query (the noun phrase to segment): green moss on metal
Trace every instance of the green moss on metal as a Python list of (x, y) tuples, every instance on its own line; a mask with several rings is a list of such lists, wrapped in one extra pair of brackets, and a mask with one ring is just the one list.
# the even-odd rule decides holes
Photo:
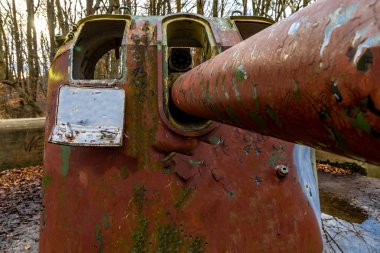
[(204, 243), (205, 245), (204, 239), (203, 239), (200, 237), (195, 237), (191, 242), (188, 249), (187, 253), (203, 253), (204, 251)]
[(182, 188), (180, 193), (179, 195), (175, 197), (174, 201), (174, 205), (176, 209), (183, 207), (183, 206), (185, 203), (190, 197), (192, 192), (191, 188), (184, 187), (186, 188)]
[(142, 213), (143, 208), (144, 204), (145, 194), (146, 190), (144, 185), (143, 184), (140, 188), (137, 184), (135, 184), (133, 189), (134, 191), (134, 196), (133, 200), (138, 213)]
[(226, 92), (225, 81), (226, 76), (223, 76), (222, 83), (221, 82), (222, 86), (222, 89), (224, 93), (226, 98), (229, 99), (229, 95), (227, 91)]
[(283, 147), (280, 143), (278, 147), (274, 146), (273, 145), (273, 150), (270, 156), (268, 161), (271, 166), (276, 166), (282, 162), (286, 160), (286, 157), (284, 153), (285, 151), (284, 147)]
[(204, 163), (204, 161), (202, 160), (191, 160), (193, 159), (189, 160), (190, 167), (193, 168), (199, 165), (203, 165)]
[(354, 108), (352, 111), (352, 117), (348, 111), (345, 112), (351, 124), (356, 128), (364, 131), (368, 133), (372, 132), (371, 131), (371, 127), (370, 124), (366, 118), (365, 117), (364, 113), (358, 108)]
[(357, 69), (358, 71), (367, 72), (369, 69), (369, 67), (372, 63), (373, 65), (373, 55), (370, 49), (367, 49), (363, 55), (360, 58), (357, 63)]
[(163, 173), (167, 174), (171, 174), (173, 172), (170, 166), (165, 166), (165, 168), (164, 166), (162, 170), (163, 172)]
[(42, 183), (44, 188), (48, 187), (51, 183), (52, 179), (51, 175), (47, 174), (45, 174), (44, 176), (43, 174)]
[(250, 117), (256, 125), (262, 129), (266, 129), (266, 124), (264, 120), (261, 115), (255, 112), (249, 111), (248, 112), (248, 113)]
[(233, 79), (232, 83), (236, 98), (239, 104), (241, 105), (241, 100), (239, 90), (238, 92), (237, 87), (235, 82)]
[(66, 176), (69, 170), (69, 162), (71, 151), (71, 150), (70, 146), (60, 145), (61, 149), (60, 156), (62, 165), (61, 166), (61, 174), (64, 176)]
[(222, 119), (220, 117), (221, 113), (217, 106), (215, 104), (213, 99), (212, 98), (209, 88), (210, 88), (210, 84), (209, 80), (207, 80), (206, 85), (206, 97), (207, 101), (209, 104), (212, 111), (218, 119)]
[(257, 88), (256, 86), (258, 85), (254, 85), (252, 88), (252, 92), (254, 103), (255, 101), (256, 109), (259, 110), (260, 108), (259, 101), (258, 99)]
[(95, 234), (97, 243), (98, 241), (99, 246), (97, 250), (98, 253), (102, 253), (104, 250), (104, 239), (103, 235), (101, 231), (101, 227), (99, 223), (96, 223), (96, 227), (95, 230), (96, 228)]
[(210, 136), (208, 139), (209, 142), (214, 145), (217, 145), (222, 143), (222, 138), (218, 136)]
[(157, 253), (175, 253), (180, 252), (182, 246), (184, 242), (181, 235), (180, 231), (175, 224), (160, 224), (157, 229), (157, 234), (158, 244)]
[(236, 80), (239, 82), (243, 81), (247, 79), (247, 75), (242, 65), (241, 65), (237, 68), (236, 69)]
[(102, 222), (103, 226), (105, 229), (109, 229), (110, 227), (110, 220), (109, 222), (110, 215), (108, 214), (104, 214), (102, 217)]
[[(216, 92), (216, 100), (218, 101), (220, 100), (219, 89), (219, 84), (220, 74), (219, 72), (216, 78), (215, 88)], [(224, 77), (225, 79), (225, 76)]]
[(210, 84), (209, 80), (207, 80), (206, 85), (206, 92), (205, 96), (207, 100), (210, 104), (212, 104), (212, 100), (211, 95), (209, 90)]
[(226, 110), (228, 117), (229, 115), (230, 119), (234, 120), (232, 121), (238, 124), (240, 124), (240, 122), (239, 118), (236, 114), (234, 110), (233, 110), (231, 106), (227, 105), (226, 104), (225, 109)]
[(350, 121), (353, 126), (366, 132), (369, 133), (371, 132), (371, 128), (370, 124), (366, 118), (365, 117), (363, 113), (364, 112), (361, 112), (357, 114), (356, 118), (352, 119), (350, 119)]
[(121, 166), (120, 169), (120, 174), (121, 178), (125, 179), (128, 178), (129, 174), (129, 172), (126, 166)]
[(330, 114), (327, 110), (326, 108), (322, 108), (321, 111), (318, 112), (319, 119), (322, 121), (326, 121), (329, 117), (330, 119)]
[[(147, 41), (143, 41), (144, 45), (142, 45), (140, 40), (137, 36), (134, 44), (128, 46), (127, 50), (132, 56), (135, 62), (135, 68), (128, 71), (127, 78), (129, 83), (126, 101), (128, 110), (126, 110), (126, 118), (129, 123), (128, 130), (129, 138), (134, 140), (127, 148), (128, 156), (136, 157), (138, 161), (137, 166), (138, 170), (142, 170), (149, 167), (150, 169), (155, 170), (161, 168), (160, 163), (152, 158), (151, 153), (151, 146), (156, 142), (156, 133), (158, 128), (157, 121), (157, 103), (156, 70), (155, 68), (146, 68), (146, 62), (154, 62), (157, 52), (148, 47), (149, 39)], [(167, 95), (168, 93), (168, 87), (163, 87)]]
[(132, 236), (132, 253), (143, 253), (148, 252), (148, 239), (149, 241), (148, 234), (148, 226), (149, 222), (147, 218), (145, 217), (141, 217), (135, 230), (133, 231)]
[(344, 150), (346, 149), (346, 145), (344, 140), (341, 134), (335, 128), (328, 126), (326, 126), (326, 127), (330, 134), (330, 137), (337, 142), (337, 147), (342, 150)]
[(271, 106), (267, 105), (265, 109), (266, 112), (271, 119), (275, 122), (277, 126), (281, 128), (283, 123), (281, 119), (273, 109)]
[(297, 82), (294, 80), (293, 81), (293, 89), (295, 96), (296, 100), (298, 101), (302, 100), (301, 99), (299, 91)]

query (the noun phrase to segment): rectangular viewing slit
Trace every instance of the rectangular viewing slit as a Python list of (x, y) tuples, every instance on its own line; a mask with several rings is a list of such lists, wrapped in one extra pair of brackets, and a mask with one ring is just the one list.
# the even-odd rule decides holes
[(73, 80), (116, 80), (122, 78), (125, 61), (124, 44), (124, 34), (126, 26), (126, 20), (95, 20), (84, 23), (73, 49), (72, 58), (72, 76)]
[(245, 20), (234, 20), (232, 19), (236, 26), (239, 32), (242, 39), (244, 40), (261, 31), (270, 26), (273, 22), (271, 21), (267, 21), (255, 20), (255, 17), (252, 17), (252, 20), (247, 19)]

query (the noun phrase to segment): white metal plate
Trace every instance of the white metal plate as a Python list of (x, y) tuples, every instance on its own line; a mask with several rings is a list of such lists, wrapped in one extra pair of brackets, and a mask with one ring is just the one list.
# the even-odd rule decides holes
[(56, 122), (50, 137), (49, 141), (53, 143), (57, 143), (69, 145), (82, 146), (121, 146), (124, 121), (125, 93), (123, 89), (109, 88), (94, 88), (80, 87), (62, 86), (59, 91), (59, 96), (57, 110)]

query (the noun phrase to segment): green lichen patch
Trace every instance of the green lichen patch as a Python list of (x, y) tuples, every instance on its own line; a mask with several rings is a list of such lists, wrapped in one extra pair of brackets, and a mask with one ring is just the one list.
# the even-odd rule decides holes
[(257, 89), (257, 85), (254, 85), (252, 88), (252, 93), (253, 99), (255, 103), (256, 109), (259, 110), (260, 108), (258, 97)]
[(204, 239), (203, 239), (200, 237), (195, 237), (191, 242), (190, 244), (187, 252), (190, 253), (203, 253), (204, 251), (204, 246), (205, 244)]
[(225, 110), (227, 114), (232, 121), (237, 124), (240, 124), (240, 121), (238, 115), (237, 115), (232, 107), (228, 105), (226, 105), (225, 108)]
[(365, 117), (364, 113), (358, 108), (354, 108), (354, 109), (349, 111), (345, 111), (346, 114), (349, 119), (350, 123), (356, 128), (366, 132), (369, 133), (371, 132), (371, 128), (370, 124), (366, 118)]
[(184, 187), (186, 188), (182, 188), (180, 193), (179, 195), (175, 197), (174, 201), (174, 205), (176, 209), (183, 207), (183, 206), (190, 197), (192, 192), (192, 189), (190, 188)]
[(299, 91), (297, 82), (294, 80), (293, 81), (293, 89), (296, 100), (299, 101), (301, 100), (300, 93)]
[(241, 105), (242, 102), (241, 101), (240, 94), (238, 90), (235, 82), (233, 81), (232, 80), (233, 87), (235, 94), (235, 96), (239, 104)]
[(61, 174), (64, 176), (66, 176), (69, 170), (69, 162), (71, 151), (71, 150), (70, 146), (68, 146), (60, 145), (61, 149), (60, 156), (62, 164), (61, 169)]
[(236, 80), (239, 82), (246, 80), (247, 80), (248, 77), (246, 71), (244, 69), (243, 65), (239, 65), (238, 69), (237, 67), (236, 70)]
[(149, 247), (148, 246), (149, 235), (148, 234), (148, 226), (149, 222), (147, 218), (145, 217), (141, 217), (135, 230), (133, 231), (132, 236), (132, 253), (143, 253), (148, 252)]
[(96, 240), (98, 244), (98, 248), (97, 251), (98, 253), (102, 253), (104, 250), (104, 238), (102, 233), (100, 224), (98, 222), (96, 225), (95, 231), (96, 229), (95, 234)]
[(326, 126), (326, 128), (329, 132), (331, 139), (335, 140), (337, 142), (337, 146), (340, 150), (344, 150), (346, 149), (346, 145), (344, 139), (340, 133), (339, 132), (339, 131), (332, 127), (328, 126)]
[(279, 144), (277, 148), (277, 146), (273, 146), (273, 150), (268, 160), (268, 163), (272, 166), (276, 166), (281, 163), (285, 161), (286, 159), (285, 150), (283, 146), (284, 145)]
[(363, 55), (360, 58), (357, 63), (357, 69), (358, 71), (367, 72), (369, 69), (370, 65), (374, 64), (373, 63), (373, 55), (370, 49), (367, 49)]
[(184, 242), (181, 235), (180, 231), (175, 224), (169, 223), (171, 224), (162, 224), (158, 225), (157, 231), (157, 235), (158, 243), (157, 253), (175, 253), (180, 252), (182, 246)]
[(104, 214), (102, 217), (102, 222), (103, 226), (105, 229), (109, 229), (110, 227), (110, 220), (109, 222), (110, 215), (108, 214)]
[(122, 179), (124, 179), (128, 178), (129, 174), (129, 172), (126, 166), (121, 166), (120, 169), (120, 175)]
[(266, 129), (266, 124), (264, 120), (260, 114), (255, 112), (249, 111), (248, 112), (248, 113), (250, 117), (257, 126), (261, 128), (259, 129)]
[(266, 112), (271, 119), (275, 122), (277, 126), (281, 128), (283, 123), (282, 122), (281, 118), (280, 118), (271, 106), (267, 105), (265, 109)]
[(197, 166), (205, 164), (204, 163), (204, 161), (202, 160), (191, 160), (193, 159), (189, 160), (190, 167), (193, 168)]
[(211, 144), (216, 145), (221, 144), (223, 141), (221, 137), (217, 136), (210, 136), (208, 139), (208, 140)]
[(138, 213), (142, 213), (143, 207), (144, 206), (145, 194), (146, 190), (144, 185), (143, 184), (140, 188), (137, 184), (135, 184), (133, 189), (134, 191), (134, 196), (133, 201), (137, 210)]
[(46, 175), (43, 175), (42, 182), (44, 188), (48, 187), (51, 183), (52, 180), (52, 176), (48, 174), (44, 174)]

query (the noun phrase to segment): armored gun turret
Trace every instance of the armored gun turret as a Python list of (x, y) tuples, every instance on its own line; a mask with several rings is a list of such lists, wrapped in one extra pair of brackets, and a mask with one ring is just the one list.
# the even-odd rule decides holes
[(347, 1), (320, 1), (276, 24), (265, 18), (236, 16), (228, 18), (207, 18), (193, 14), (177, 14), (160, 17), (146, 17), (123, 15), (102, 15), (87, 17), (68, 36), (54, 58), (49, 74), (48, 107), (46, 126), (43, 186), (45, 209), (42, 216), (40, 252), (322, 252), (322, 246), (319, 202), (313, 151), (309, 146), (380, 164), (380, 88), (378, 84), (380, 44), (377, 16), (380, 4), (351, 0)]

